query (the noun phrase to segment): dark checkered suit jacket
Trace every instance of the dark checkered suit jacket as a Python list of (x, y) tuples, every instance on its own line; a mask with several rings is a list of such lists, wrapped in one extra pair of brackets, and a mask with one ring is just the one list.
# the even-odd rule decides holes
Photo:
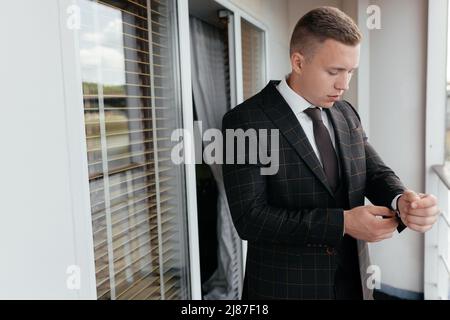
[[(336, 248), (343, 237), (343, 208), (337, 208), (334, 202), (334, 196), (328, 185), (324, 172), (299, 122), (289, 106), (275, 87), (280, 81), (271, 81), (262, 91), (227, 113), (223, 119), (223, 132), (227, 129), (270, 129), (279, 129), (279, 171), (274, 175), (261, 175), (260, 168), (263, 164), (223, 164), (223, 173), (226, 192), (234, 224), (241, 238), (248, 241), (245, 289), (250, 299), (334, 299), (334, 277), (336, 269)], [(336, 134), (336, 144), (343, 166), (343, 173), (348, 183), (348, 201), (350, 208), (363, 205), (365, 196), (375, 205), (390, 207), (393, 198), (404, 191), (404, 187), (393, 171), (387, 167), (368, 141), (362, 128), (359, 116), (348, 102), (338, 101), (328, 112)], [(371, 275), (366, 272), (370, 263), (366, 243), (358, 239), (358, 248), (360, 273), (365, 299), (370, 299), (372, 291), (367, 288), (366, 279)]]

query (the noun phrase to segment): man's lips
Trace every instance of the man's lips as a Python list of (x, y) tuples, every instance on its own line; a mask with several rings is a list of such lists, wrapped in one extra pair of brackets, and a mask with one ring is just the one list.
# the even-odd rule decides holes
[(334, 96), (328, 96), (330, 99), (335, 100), (339, 100), (340, 96), (341, 95), (336, 95)]

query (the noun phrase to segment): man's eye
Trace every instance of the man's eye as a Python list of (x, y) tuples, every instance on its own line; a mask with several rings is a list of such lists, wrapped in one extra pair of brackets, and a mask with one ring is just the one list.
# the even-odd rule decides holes
[(336, 72), (328, 71), (329, 75), (335, 76), (339, 74)]

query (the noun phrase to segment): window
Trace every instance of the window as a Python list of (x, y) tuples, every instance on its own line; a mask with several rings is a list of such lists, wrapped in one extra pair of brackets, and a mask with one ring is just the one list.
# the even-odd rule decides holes
[[(446, 131), (445, 142), (446, 140), (445, 149), (445, 162), (450, 163), (450, 38), (450, 19), (448, 19), (447, 24), (447, 78), (446, 95), (447, 99), (446, 114)], [(448, 16), (450, 16), (450, 5), (449, 8)]]
[(244, 101), (257, 93), (264, 88), (266, 75), (265, 64), (265, 55), (264, 32), (245, 20), (246, 19), (241, 19), (242, 45), (242, 55), (243, 77), (243, 89)]
[[(424, 299), (449, 299), (450, 276), (449, 251), (450, 245), (449, 220), (450, 197), (449, 150), (449, 125), (448, 76), (445, 66), (450, 63), (447, 46), (447, 40), (450, 36), (448, 31), (449, 17), (448, 1), (442, 0), (428, 2), (428, 34), (427, 45), (428, 49), (427, 76), (426, 136), (425, 170), (426, 174), (426, 192), (436, 195), (441, 213), (437, 222), (432, 229), (425, 233), (424, 258)], [(444, 159), (446, 164), (442, 165)]]
[(184, 172), (183, 167), (174, 165), (170, 157), (172, 145), (170, 138), (172, 130), (182, 127), (179, 88), (175, 1), (171, 0), (104, 0), (100, 1), (78, 0), (81, 16), (81, 27), (79, 35), (79, 49), (82, 73), (85, 122), (95, 261), (98, 299), (189, 299), (190, 295)]

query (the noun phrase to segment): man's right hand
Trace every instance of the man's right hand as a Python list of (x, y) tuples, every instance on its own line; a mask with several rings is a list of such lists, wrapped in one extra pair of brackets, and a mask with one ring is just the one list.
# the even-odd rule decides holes
[(369, 242), (378, 242), (385, 239), (391, 238), (398, 225), (398, 221), (393, 212), (389, 208), (378, 206), (366, 205), (368, 206), (360, 206), (344, 212), (344, 219), (345, 233), (355, 238)]

